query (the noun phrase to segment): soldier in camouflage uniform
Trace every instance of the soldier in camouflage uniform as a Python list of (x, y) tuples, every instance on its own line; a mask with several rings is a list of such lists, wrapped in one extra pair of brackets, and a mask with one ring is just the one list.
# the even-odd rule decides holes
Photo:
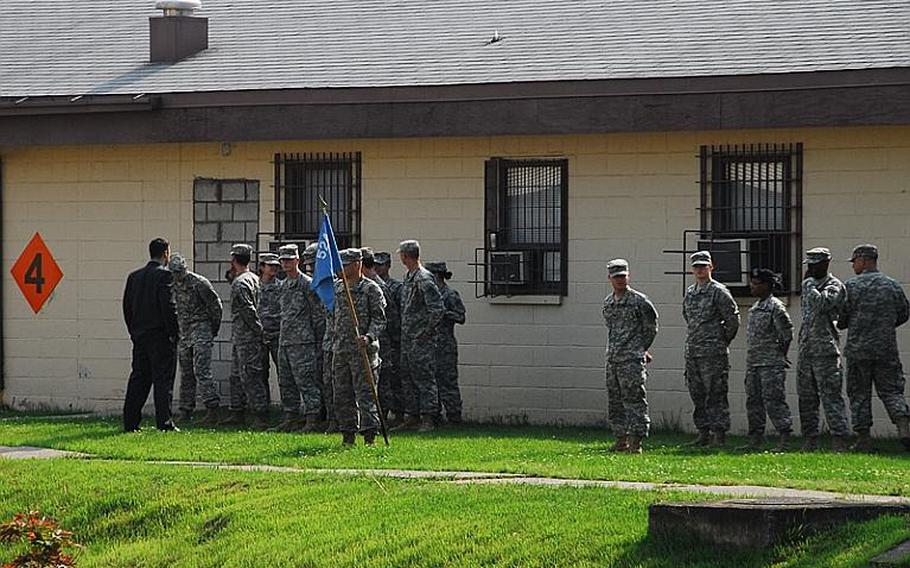
[(466, 312), (464, 304), (458, 292), (447, 285), (446, 281), (452, 277), (452, 273), (448, 269), (445, 261), (427, 262), (424, 267), (433, 274), (445, 308), (445, 315), (439, 325), (436, 365), (436, 376), (439, 401), (445, 411), (447, 423), (454, 425), (462, 423), (462, 400), (458, 384), (458, 347), (454, 328), (456, 324), (464, 325), (466, 318)]
[(695, 408), (693, 418), (700, 435), (690, 444), (701, 447), (709, 445), (720, 446), (725, 445), (725, 434), (730, 428), (728, 393), (729, 370), (728, 347), (735, 337), (739, 327), (739, 312), (733, 297), (725, 286), (711, 278), (713, 267), (710, 252), (700, 251), (691, 255), (691, 266), (696, 282), (688, 287), (683, 303), (683, 317), (687, 324), (687, 333), (685, 349), (685, 370), (686, 382)]
[(386, 325), (379, 339), (381, 366), (379, 373), (379, 397), (382, 412), (388, 414), (390, 408), (396, 406), (393, 398), (394, 394), (391, 388), (392, 377), (397, 373), (397, 363), (393, 344), (400, 342), (400, 319), (397, 302), (389, 287), (377, 273), (376, 269), (375, 255), (370, 247), (361, 248), (362, 256), (362, 276), (371, 279), (380, 287), (386, 302)]
[(855, 247), (851, 260), (855, 276), (845, 282), (846, 293), (844, 305), (837, 326), (849, 330), (844, 351), (847, 359), (847, 393), (850, 401), (854, 431), (859, 435), (854, 449), (861, 451), (873, 451), (870, 435), (872, 424), (871, 393), (873, 384), (891, 420), (897, 427), (902, 443), (910, 452), (910, 410), (904, 397), (905, 382), (896, 341), (896, 328), (906, 322), (910, 316), (910, 305), (901, 285), (893, 279), (879, 272), (877, 265), (878, 249), (874, 245), (867, 244)]
[[(334, 389), (332, 375), (332, 364), (331, 341), (328, 335), (328, 329), (331, 316), (323, 302), (318, 301), (317, 310), (322, 315), (314, 320), (315, 331), (317, 340), (316, 347), (316, 383), (321, 386), (322, 409), (320, 414), (326, 422), (325, 433), (331, 433), (339, 432), (334, 411)], [(301, 262), (304, 266), (304, 272), (312, 278), (319, 243), (314, 243), (308, 245), (301, 256)]]
[(363, 434), (365, 445), (372, 445), (380, 425), (378, 412), (367, 379), (361, 347), (366, 349), (369, 362), (376, 380), (380, 363), (381, 337), (386, 324), (385, 313), (385, 299), (379, 286), (372, 280), (361, 276), (362, 253), (360, 249), (350, 248), (340, 252), (345, 276), (355, 308), (359, 327), (355, 327), (344, 282), (336, 280), (332, 327), (329, 333), (332, 341), (334, 381), (335, 412), (344, 445), (354, 445), (356, 432)]
[(745, 385), (749, 443), (740, 449), (751, 450), (760, 450), (763, 445), (767, 413), (779, 436), (779, 442), (774, 451), (787, 451), (792, 427), (792, 418), (786, 399), (785, 384), (786, 370), (789, 366), (787, 355), (793, 336), (793, 325), (785, 305), (771, 293), (778, 284), (777, 274), (768, 269), (753, 269), (750, 275), (750, 288), (753, 296), (759, 298), (750, 309), (747, 327), (747, 351)]
[(260, 280), (248, 267), (252, 254), (252, 247), (246, 244), (235, 244), (231, 250), (231, 266), (235, 276), (231, 283), (231, 302), (233, 346), (232, 351), (232, 377), (236, 375), (236, 380), (231, 383), (231, 416), (224, 424), (241, 425), (245, 423), (245, 411), (248, 403), (255, 416), (251, 429), (265, 429), (268, 424), (268, 411), (269, 403), (262, 380), (262, 352), (264, 348), (263, 329), (258, 310), (260, 295)]
[(394, 305), (387, 308), (387, 322), (391, 344), (389, 349), (390, 359), (390, 365), (382, 370), (382, 388), (381, 401), (383, 410), (388, 411), (392, 418), (390, 425), (394, 426), (400, 424), (403, 420), (404, 410), (400, 363), (401, 355), (401, 328), (400, 311), (402, 282), (388, 274), (391, 266), (391, 255), (387, 252), (381, 251), (374, 254), (376, 275), (387, 285), (390, 294), (387, 298), (388, 303)]
[(169, 259), (168, 267), (174, 276), (174, 295), (177, 308), (179, 333), (178, 356), (181, 369), (180, 407), (184, 420), (190, 420), (196, 405), (196, 386), (198, 381), (201, 397), (207, 411), (203, 422), (210, 423), (217, 422), (220, 400), (212, 372), (212, 352), (214, 339), (220, 328), (222, 313), (222, 303), (209, 280), (202, 276), (188, 270), (187, 263), (182, 255), (175, 253)]
[(835, 324), (844, 299), (845, 292), (843, 283), (829, 272), (830, 252), (827, 248), (818, 247), (806, 252), (807, 275), (802, 284), (801, 307), (801, 324), (799, 332), (799, 351), (797, 367), (797, 384), (801, 430), (804, 440), (803, 451), (815, 451), (818, 447), (819, 423), (819, 405), (823, 406), (828, 426), (833, 436), (832, 449), (838, 453), (847, 449), (846, 438), (849, 434), (847, 411), (842, 394), (843, 386), (842, 368), (840, 360), (839, 337)]
[(613, 292), (604, 299), (602, 313), (608, 330), (608, 343), (605, 368), (608, 397), (608, 408), (609, 420), (617, 439), (609, 451), (641, 454), (641, 440), (648, 436), (650, 422), (645, 384), (647, 379), (646, 365), (653, 360), (649, 350), (658, 332), (658, 315), (654, 306), (647, 296), (628, 286), (629, 264), (626, 259), (614, 259), (606, 265)]
[(263, 380), (267, 398), (271, 401), (271, 391), (269, 378), (272, 361), (278, 367), (278, 344), (280, 328), (280, 298), (281, 282), (277, 277), (280, 266), (277, 253), (262, 253), (259, 260), (261, 293), (260, 297), (259, 312), (264, 332), (265, 347), (263, 351)]
[(435, 374), (438, 327), (445, 314), (445, 309), (432, 275), (420, 264), (419, 257), (420, 250), (419, 243), (414, 240), (405, 240), (399, 246), (399, 256), (408, 271), (402, 287), (400, 307), (401, 321), (401, 367), (406, 419), (395, 428), (401, 430), (417, 427), (420, 432), (433, 431), (440, 412), (438, 393)]
[[(279, 387), (284, 418), (277, 428), (280, 432), (300, 429), (305, 432), (314, 432), (320, 430), (319, 417), (322, 406), (322, 388), (316, 381), (316, 321), (323, 319), (323, 312), (318, 308), (320, 304), (311, 285), (313, 279), (299, 271), (299, 254), (297, 245), (289, 244), (279, 248), (279, 260), (287, 276), (282, 285), (279, 348)], [(302, 398), (304, 424), (299, 423)]]

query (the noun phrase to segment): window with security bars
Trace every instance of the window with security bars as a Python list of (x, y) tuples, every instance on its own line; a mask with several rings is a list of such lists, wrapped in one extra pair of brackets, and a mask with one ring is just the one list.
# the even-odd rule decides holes
[(697, 248), (711, 250), (715, 265), (714, 278), (728, 285), (733, 293), (739, 295), (749, 295), (749, 270), (753, 268), (769, 268), (781, 275), (782, 293), (798, 292), (801, 279), (802, 185), (802, 144), (759, 144), (732, 146), (702, 146), (700, 151), (701, 191), (701, 235)]
[(504, 295), (567, 295), (568, 187), (568, 161), (564, 159), (515, 159), (493, 158), (486, 162), (485, 173), (485, 246), (483, 250), (484, 294), (489, 296)]
[(275, 168), (275, 239), (280, 242), (295, 242), (302, 243), (316, 240), (322, 219), (321, 199), (326, 202), (333, 230), (340, 249), (360, 245), (361, 163), (361, 153), (352, 153), (324, 153), (276, 154), (274, 162)]

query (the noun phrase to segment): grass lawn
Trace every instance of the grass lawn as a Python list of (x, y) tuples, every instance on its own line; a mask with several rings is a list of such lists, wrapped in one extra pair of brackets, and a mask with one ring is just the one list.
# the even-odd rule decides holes
[[(880, 442), (883, 452), (875, 455), (789, 452), (784, 454), (694, 450), (678, 446), (689, 437), (674, 435), (656, 435), (647, 441), (644, 456), (614, 455), (606, 452), (613, 438), (604, 430), (527, 427), (468, 427), (426, 434), (406, 433), (393, 437), (391, 447), (341, 449), (339, 435), (254, 433), (231, 430), (211, 430), (189, 427), (181, 433), (160, 433), (153, 430), (132, 434), (122, 434), (118, 419), (84, 419), (50, 420), (34, 417), (0, 419), (0, 445), (30, 445), (80, 451), (104, 457), (133, 460), (186, 460), (287, 465), (311, 468), (390, 468), (511, 472), (545, 476), (659, 482), (768, 485), (856, 493), (890, 494), (910, 496), (910, 453), (903, 452), (897, 440)], [(731, 447), (743, 440), (732, 438)]]
[[(232, 472), (153, 464), (67, 460), (19, 462), (0, 460), (0, 518), (6, 519), (15, 512), (38, 509), (57, 518), (86, 546), (77, 559), (81, 567), (349, 566), (364, 567), (438, 566), (862, 566), (873, 556), (910, 536), (906, 519), (890, 516), (859, 525), (850, 525), (794, 545), (758, 552), (655, 542), (646, 538), (647, 506), (658, 499), (692, 498), (681, 494), (596, 489), (460, 485), (443, 482), (382, 480), (273, 473)], [(0, 547), (0, 560), (8, 559), (12, 550)]]

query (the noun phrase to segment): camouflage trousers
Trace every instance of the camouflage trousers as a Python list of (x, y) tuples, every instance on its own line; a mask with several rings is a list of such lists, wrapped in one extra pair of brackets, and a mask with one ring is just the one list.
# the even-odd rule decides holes
[(303, 407), (303, 415), (308, 418), (318, 418), (322, 405), (322, 386), (316, 382), (316, 360), (315, 345), (311, 344), (280, 345), (278, 369), (280, 395), (283, 412), (296, 414), (300, 413), (302, 399)]
[(260, 342), (235, 343), (232, 348), (232, 366), (230, 378), (230, 409), (237, 411), (244, 410), (249, 406), (252, 411), (257, 414), (267, 412), (269, 405), (269, 400), (266, 396), (266, 390), (263, 385), (262, 352), (264, 345)]
[(401, 372), (404, 410), (407, 415), (437, 418), (440, 413), (440, 406), (435, 372), (436, 362), (436, 336), (422, 340), (414, 340), (402, 343), (401, 358)]
[(217, 408), (220, 403), (220, 399), (213, 375), (212, 368), (212, 358), (213, 342), (210, 332), (207, 338), (200, 338), (186, 345), (178, 345), (178, 358), (181, 371), (181, 377), (179, 401), (179, 410), (191, 412), (196, 408), (197, 385), (203, 404), (206, 408)]
[(847, 436), (849, 431), (847, 410), (842, 393), (843, 385), (842, 365), (838, 356), (828, 357), (799, 357), (797, 365), (797, 386), (801, 432), (804, 437), (816, 436), (820, 433), (819, 404), (823, 407), (827, 424), (833, 436)]
[(631, 435), (645, 438), (648, 434), (650, 422), (645, 384), (647, 379), (647, 370), (643, 360), (627, 360), (627, 361), (606, 362), (606, 383), (608, 398), (608, 419), (615, 435), (620, 436)]
[(696, 428), (700, 431), (727, 432), (730, 428), (730, 421), (728, 395), (729, 369), (728, 355), (723, 355), (686, 358), (685, 379), (694, 406), (693, 419)]
[(444, 408), (446, 416), (451, 419), (460, 419), (462, 412), (462, 400), (458, 383), (458, 357), (457, 344), (449, 341), (441, 341), (438, 347), (436, 362), (436, 378), (438, 394), (440, 405)]
[(277, 372), (279, 358), (278, 357), (278, 335), (271, 336), (267, 335), (265, 341), (265, 345), (263, 349), (263, 383), (266, 390), (266, 397), (271, 402), (271, 387), (270, 383), (271, 363), (274, 362)]
[(334, 356), (331, 350), (323, 349), (322, 370), (321, 376), (322, 386), (322, 395), (323, 405), (325, 409), (326, 420), (336, 420), (336, 416), (334, 404), (334, 373), (333, 368)]
[(383, 358), (383, 365), (380, 369), (379, 394), (380, 401), (383, 411), (390, 412), (399, 415), (403, 413), (403, 409), (401, 391), (401, 383), (399, 367), (397, 363), (393, 362), (387, 363)]
[(747, 368), (745, 379), (747, 420), (748, 424), (748, 431), (750, 435), (764, 435), (766, 423), (766, 414), (779, 434), (790, 433), (792, 429), (792, 420), (790, 410), (787, 404), (785, 388), (786, 366), (756, 366)]
[(905, 380), (900, 359), (889, 359), (857, 360), (848, 358), (846, 388), (850, 403), (854, 432), (869, 432), (873, 423), (871, 402), (873, 385), (892, 422), (896, 422), (897, 417), (910, 416), (910, 410), (904, 396)]
[[(333, 355), (334, 397), (334, 407), (335, 417), (341, 432), (356, 432), (379, 431), (379, 416), (373, 397), (372, 390), (367, 381), (363, 360), (359, 353), (337, 353)], [(378, 369), (373, 369), (374, 380), (378, 377)]]

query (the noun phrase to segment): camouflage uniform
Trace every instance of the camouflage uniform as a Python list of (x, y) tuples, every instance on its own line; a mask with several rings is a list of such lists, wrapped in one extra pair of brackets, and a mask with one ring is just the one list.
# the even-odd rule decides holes
[(401, 366), (405, 413), (410, 416), (436, 420), (440, 412), (439, 400), (435, 374), (438, 326), (445, 314), (445, 308), (432, 274), (419, 264), (414, 270), (409, 271), (402, 285), (400, 309), (401, 319)]
[(778, 298), (770, 295), (757, 301), (750, 309), (747, 327), (747, 348), (745, 385), (746, 391), (746, 405), (749, 434), (753, 436), (764, 434), (767, 414), (779, 434), (790, 434), (792, 427), (792, 421), (790, 411), (786, 401), (785, 384), (786, 368), (790, 365), (785, 354), (793, 338), (793, 325), (785, 306)]
[(797, 369), (797, 385), (801, 431), (805, 438), (819, 435), (819, 403), (823, 406), (828, 426), (833, 436), (846, 437), (849, 432), (847, 412), (842, 393), (843, 384), (842, 369), (838, 345), (839, 337), (835, 324), (844, 299), (844, 287), (841, 281), (830, 274), (820, 281), (810, 277), (803, 281), (801, 300), (801, 325), (798, 336), (799, 350)]
[(867, 270), (845, 282), (846, 293), (844, 305), (837, 326), (842, 329), (849, 329), (844, 352), (847, 359), (847, 393), (850, 400), (854, 432), (867, 433), (872, 427), (871, 393), (873, 384), (891, 420), (896, 423), (898, 418), (910, 415), (910, 410), (904, 397), (905, 381), (899, 356), (896, 338), (896, 328), (906, 322), (910, 313), (907, 296), (898, 282), (876, 270)]
[(221, 402), (212, 372), (212, 352), (214, 339), (220, 328), (222, 313), (222, 303), (209, 280), (198, 274), (187, 271), (183, 277), (174, 281), (174, 295), (177, 308), (179, 332), (178, 355), (181, 371), (180, 399), (179, 410), (190, 413), (195, 409), (197, 380), (203, 404), (207, 408), (217, 408)]
[(458, 292), (444, 283), (439, 289), (441, 298), (445, 309), (445, 315), (439, 325), (438, 332), (438, 348), (436, 362), (436, 377), (439, 400), (450, 422), (460, 422), (462, 413), (462, 400), (458, 383), (458, 347), (454, 329), (456, 324), (464, 324), (466, 320), (466, 310), (463, 302)]
[(608, 419), (617, 438), (629, 435), (644, 437), (648, 436), (650, 423), (645, 385), (647, 378), (645, 355), (655, 339), (658, 329), (658, 315), (654, 306), (647, 296), (628, 287), (620, 297), (612, 293), (604, 299), (602, 313), (608, 330), (608, 343), (605, 369), (608, 398)]
[(332, 351), (332, 330), (334, 326), (334, 315), (324, 305), (322, 309), (324, 316), (323, 334), (321, 343), (322, 361), (322, 371), (321, 375), (322, 385), (323, 403), (325, 410), (327, 421), (337, 420), (334, 403), (334, 376), (333, 365), (334, 357)]
[(277, 370), (279, 359), (278, 355), (280, 327), (280, 298), (282, 281), (274, 278), (267, 283), (261, 283), (261, 291), (259, 307), (259, 312), (264, 332), (263, 367), (263, 380), (267, 397), (271, 400), (269, 379), (271, 362), (275, 363)]
[(730, 427), (728, 392), (729, 371), (728, 346), (735, 337), (739, 327), (739, 311), (728, 289), (721, 283), (711, 280), (703, 284), (693, 284), (688, 287), (683, 304), (683, 317), (687, 324), (687, 333), (685, 349), (685, 373), (686, 381), (694, 406), (693, 419), (697, 430), (725, 433)]
[(386, 324), (385, 299), (379, 285), (369, 278), (363, 278), (349, 287), (357, 315), (359, 329), (355, 330), (343, 281), (335, 282), (335, 297), (333, 315), (333, 326), (330, 332), (332, 343), (334, 382), (334, 411), (341, 433), (374, 432), (379, 429), (379, 417), (370, 387), (367, 381), (362, 355), (356, 343), (355, 335), (366, 335), (372, 340), (366, 349), (375, 380), (380, 364), (381, 337)]
[(283, 411), (292, 415), (299, 412), (302, 397), (304, 417), (311, 419), (318, 418), (322, 404), (321, 385), (316, 383), (316, 370), (317, 318), (322, 318), (322, 312), (319, 308), (320, 304), (311, 286), (312, 278), (300, 272), (296, 277), (287, 277), (282, 284), (281, 303), (281, 320), (279, 346), (279, 384)]
[(395, 344), (400, 343), (400, 318), (398, 310), (398, 304), (388, 285), (378, 275), (371, 278), (380, 288), (386, 303), (385, 311), (386, 317), (386, 325), (379, 339), (380, 345), (380, 356), (381, 362), (379, 388), (380, 403), (383, 411), (400, 412), (400, 405), (395, 398), (395, 393), (392, 387), (398, 366)]
[(382, 379), (381, 383), (385, 392), (382, 399), (382, 408), (399, 416), (404, 413), (404, 397), (402, 381), (401, 358), (401, 294), (403, 283), (397, 279), (390, 277), (384, 281), (390, 294), (385, 298), (390, 306), (387, 310), (387, 324), (389, 328), (389, 338), (391, 342), (389, 352), (390, 366), (382, 370)]
[(236, 411), (243, 410), (245, 405), (242, 394), (235, 386), (242, 387), (247, 402), (253, 411), (258, 414), (265, 413), (268, 409), (269, 404), (262, 381), (262, 369), (263, 329), (258, 312), (260, 296), (260, 285), (258, 276), (248, 271), (236, 276), (231, 284), (231, 301), (233, 345), (232, 352), (232, 378), (236, 372), (236, 379), (231, 381), (231, 409)]

